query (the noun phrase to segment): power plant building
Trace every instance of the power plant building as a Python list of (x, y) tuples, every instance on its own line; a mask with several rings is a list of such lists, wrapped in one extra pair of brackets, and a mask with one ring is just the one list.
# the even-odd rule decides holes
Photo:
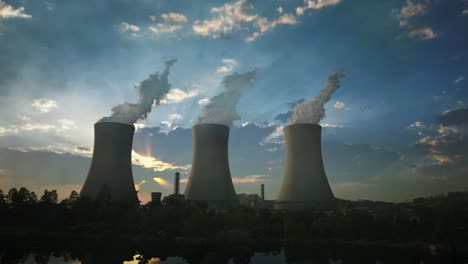
[(233, 186), (229, 167), (228, 152), (229, 126), (220, 124), (198, 124), (193, 127), (193, 156), (191, 172), (185, 190), (185, 198), (189, 200), (207, 202), (209, 206), (220, 208), (224, 208), (231, 205), (238, 205), (239, 201)]
[(131, 153), (132, 149), (133, 137), (135, 129), (133, 125), (111, 122), (99, 122), (94, 125), (95, 138), (94, 139), (94, 147), (92, 160), (88, 175), (80, 193), (80, 197), (87, 197), (94, 200), (98, 194), (104, 187), (110, 191), (111, 199), (115, 201), (123, 200), (138, 202), (137, 193), (135, 189), (132, 171)]
[(321, 144), (321, 136), (322, 126), (315, 124), (295, 124), (284, 127), (284, 133), (286, 153), (285, 168), (279, 195), (278, 199), (275, 203), (275, 209), (302, 209), (314, 207), (333, 206), (335, 199), (327, 179), (322, 159)]

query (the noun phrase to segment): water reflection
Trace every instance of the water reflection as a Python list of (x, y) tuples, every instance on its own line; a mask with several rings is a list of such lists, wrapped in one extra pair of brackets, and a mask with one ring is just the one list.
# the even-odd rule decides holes
[(300, 243), (248, 245), (201, 245), (150, 242), (152, 243), (125, 243), (121, 241), (66, 242), (39, 242), (35, 243), (16, 241), (0, 242), (0, 264), (32, 264), (36, 263), (43, 264), (49, 263), (56, 264), (63, 263), (76, 264), (80, 263), (87, 264), (103, 263), (134, 264), (146, 263), (151, 264), (190, 264), (194, 263), (209, 264), (241, 264), (245, 263), (260, 264), (282, 263), (295, 264), (341, 264), (356, 263), (363, 264), (412, 263), (419, 264), (442, 263), (468, 263), (468, 258), (464, 256), (433, 256), (429, 250), (406, 249), (402, 248), (382, 249), (382, 248), (329, 245), (304, 245)]

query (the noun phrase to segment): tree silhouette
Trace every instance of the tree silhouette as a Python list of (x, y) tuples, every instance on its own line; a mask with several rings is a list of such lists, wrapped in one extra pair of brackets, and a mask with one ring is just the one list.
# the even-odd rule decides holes
[(6, 205), (5, 196), (2, 190), (0, 188), (0, 207), (4, 207)]
[(58, 202), (58, 195), (56, 190), (53, 190), (49, 191), (46, 189), (40, 199), (40, 202), (48, 204), (57, 204)]
[(30, 191), (24, 187), (22, 187), (18, 190), (15, 188), (10, 189), (7, 196), (7, 199), (11, 206), (16, 207), (31, 205), (37, 202), (37, 197), (35, 193)]

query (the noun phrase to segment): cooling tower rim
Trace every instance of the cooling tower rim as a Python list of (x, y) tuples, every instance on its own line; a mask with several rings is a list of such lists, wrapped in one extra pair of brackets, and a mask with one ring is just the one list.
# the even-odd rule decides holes
[(283, 128), (287, 129), (285, 128), (303, 127), (306, 127), (317, 128), (321, 129), (322, 127), (322, 126), (318, 124), (308, 123), (298, 123), (294, 124), (288, 125)]
[(221, 128), (221, 127), (229, 129), (229, 126), (225, 125), (226, 124), (212, 123), (203, 123), (201, 124), (196, 124), (192, 126), (192, 128), (201, 127), (216, 127)]
[(93, 125), (96, 127), (108, 127), (112, 126), (119, 127), (119, 126), (123, 128), (130, 128), (134, 130), (135, 128), (135, 126), (133, 125), (117, 122), (101, 121), (103, 122), (97, 122)]

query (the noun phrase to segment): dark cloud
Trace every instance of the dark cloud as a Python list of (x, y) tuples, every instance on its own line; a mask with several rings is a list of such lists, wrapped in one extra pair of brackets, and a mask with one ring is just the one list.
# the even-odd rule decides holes
[(441, 124), (445, 126), (449, 126), (456, 125), (454, 126), (460, 125), (464, 125), (468, 124), (468, 108), (461, 108), (463, 109), (459, 109), (447, 111), (442, 114), (439, 118), (440, 125)]

